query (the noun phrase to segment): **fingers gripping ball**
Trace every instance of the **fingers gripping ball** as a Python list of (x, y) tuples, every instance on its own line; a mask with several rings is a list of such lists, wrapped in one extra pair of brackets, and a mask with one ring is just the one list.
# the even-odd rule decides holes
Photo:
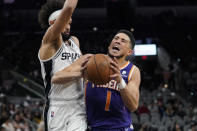
[(102, 54), (98, 54), (91, 56), (91, 57), (88, 62), (87, 64), (87, 68), (86, 68), (85, 72), (87, 79), (95, 84), (100, 85), (102, 85), (108, 83), (111, 79), (110, 80), (110, 75), (114, 73), (113, 72), (111, 68), (110, 67), (110, 60), (109, 56)]

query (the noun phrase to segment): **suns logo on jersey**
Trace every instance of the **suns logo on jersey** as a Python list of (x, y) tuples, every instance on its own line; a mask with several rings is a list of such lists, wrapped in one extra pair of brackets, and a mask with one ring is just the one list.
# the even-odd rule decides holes
[(127, 73), (124, 69), (121, 74), (122, 77), (127, 77)]
[(124, 71), (126, 70), (122, 71), (122, 75), (126, 75), (126, 71)]

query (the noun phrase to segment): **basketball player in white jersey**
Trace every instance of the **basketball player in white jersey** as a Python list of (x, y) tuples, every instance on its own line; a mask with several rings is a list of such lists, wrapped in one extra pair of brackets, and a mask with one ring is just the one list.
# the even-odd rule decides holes
[(83, 92), (83, 86), (82, 73), (86, 63), (91, 55), (89, 54), (81, 57), (81, 52), (79, 46), (79, 42), (77, 38), (73, 36), (70, 36), (70, 31), (71, 17), (74, 10), (77, 4), (78, 0), (66, 0), (62, 9), (58, 2), (47, 2), (42, 8), (39, 14), (39, 21), (43, 27), (48, 27), (46, 32), (42, 40), (42, 43), (39, 52), (38, 56), (41, 64), (41, 71), (44, 82), (45, 88), (46, 104), (44, 112), (45, 131), (85, 131), (87, 126), (86, 121), (85, 107), (84, 103)]

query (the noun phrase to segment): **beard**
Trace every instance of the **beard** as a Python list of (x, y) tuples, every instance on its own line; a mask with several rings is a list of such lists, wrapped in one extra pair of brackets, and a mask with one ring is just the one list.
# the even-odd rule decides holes
[(115, 57), (118, 59), (123, 57), (125, 55), (114, 56), (111, 54), (110, 53), (108, 49), (108, 53), (107, 53), (109, 57), (111, 57), (113, 59)]
[(67, 34), (61, 33), (63, 41), (68, 41), (70, 39), (71, 35), (69, 34)]

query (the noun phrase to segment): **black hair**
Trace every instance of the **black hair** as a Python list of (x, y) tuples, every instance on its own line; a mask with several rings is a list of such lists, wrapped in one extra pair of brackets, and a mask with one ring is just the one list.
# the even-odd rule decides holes
[(131, 48), (134, 49), (135, 43), (135, 41), (133, 33), (127, 30), (122, 29), (120, 30), (115, 34), (123, 33), (127, 35), (130, 39), (131, 43)]
[(63, 8), (63, 3), (62, 3), (58, 1), (49, 1), (42, 6), (40, 11), (39, 12), (38, 16), (38, 20), (40, 24), (43, 29), (47, 29), (49, 26), (48, 19), (50, 15), (54, 12)]

